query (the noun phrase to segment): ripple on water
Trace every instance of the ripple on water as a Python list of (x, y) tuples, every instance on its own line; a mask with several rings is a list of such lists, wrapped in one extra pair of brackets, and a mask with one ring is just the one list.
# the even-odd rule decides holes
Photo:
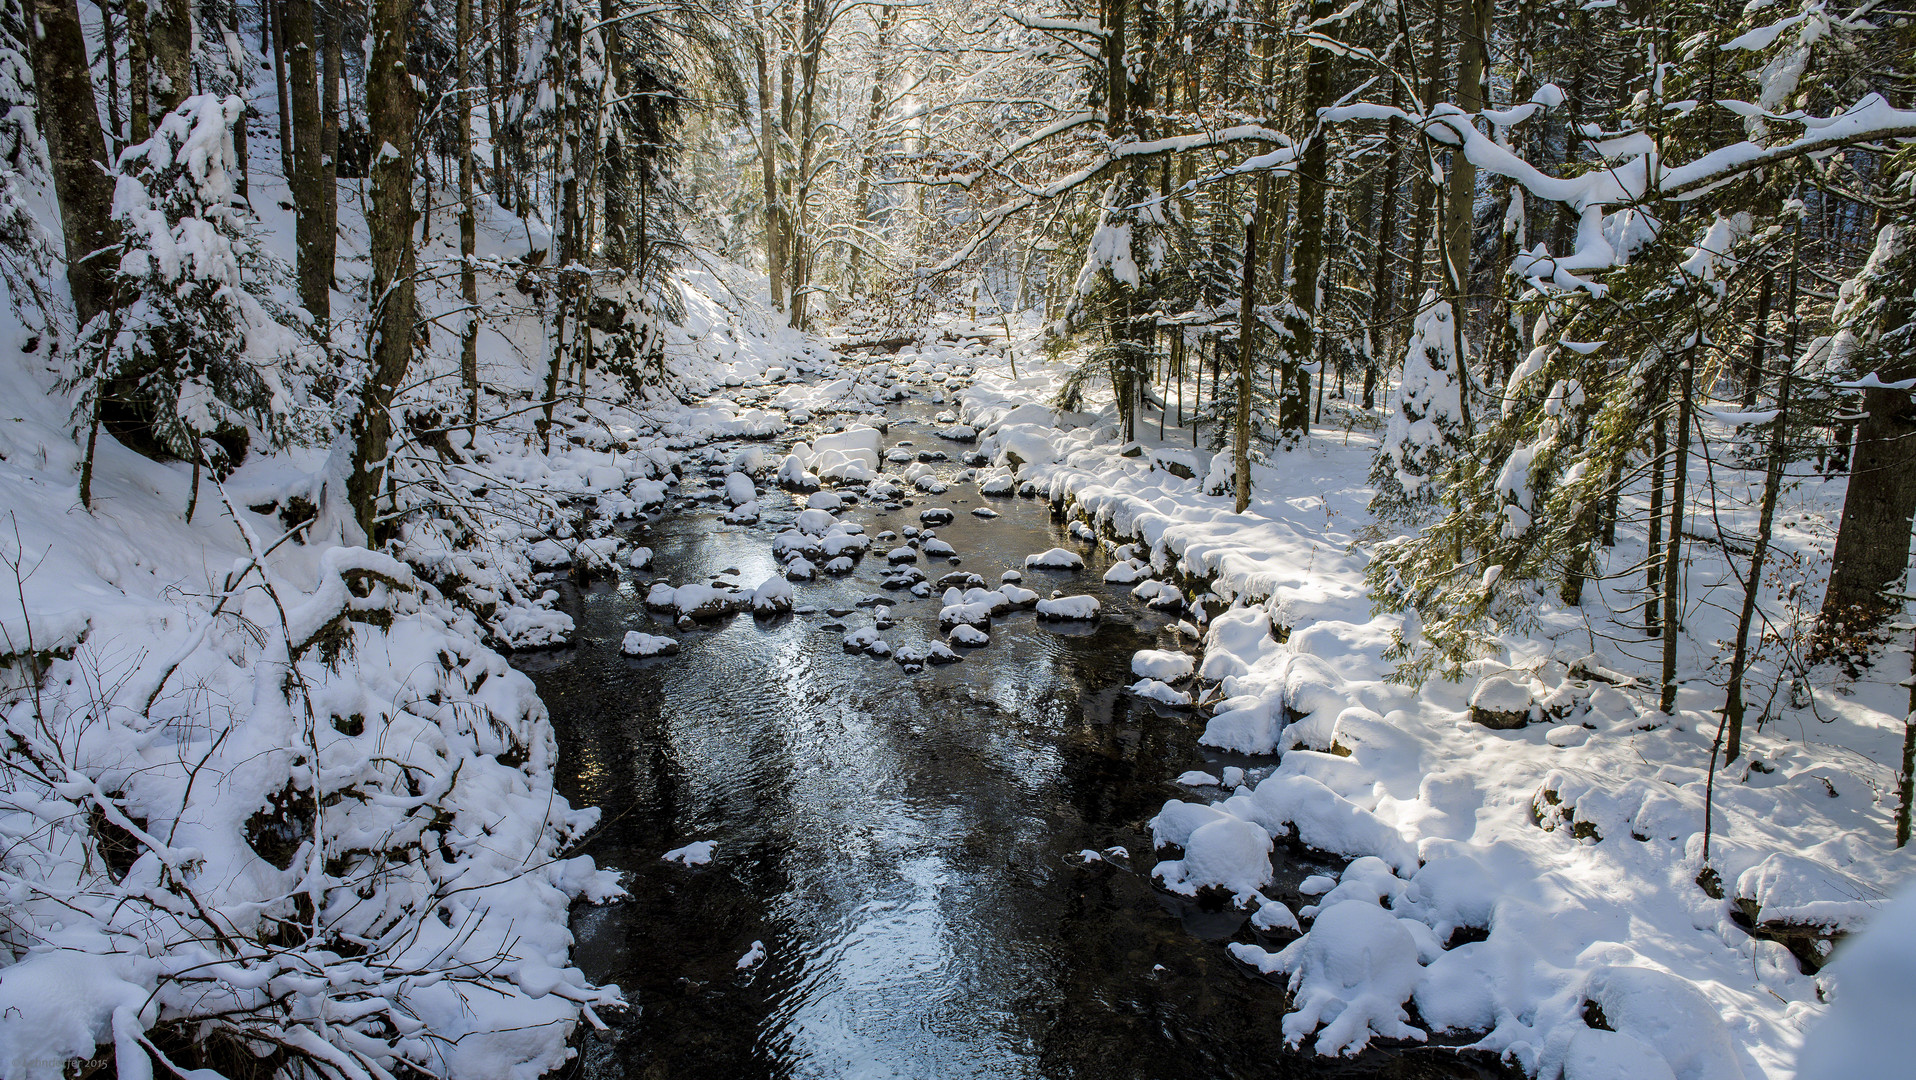
[[(844, 653), (838, 633), (819, 633), (826, 609), (849, 608), (848, 629), (872, 624), (858, 600), (878, 591), (883, 555), (866, 555), (852, 575), (799, 585), (797, 599), (820, 613), (761, 622), (747, 615), (684, 633), (643, 610), (632, 579), (572, 594), (581, 644), (526, 663), (551, 707), (562, 750), (560, 788), (576, 804), (601, 806), (605, 820), (587, 850), (602, 863), (630, 871), (631, 901), (576, 915), (577, 960), (592, 978), (621, 985), (637, 1007), (585, 1048), (588, 1077), (986, 1077), (1480, 1076), (1447, 1058), (1373, 1053), (1351, 1064), (1286, 1053), (1279, 1030), (1280, 990), (1240, 975), (1214, 940), (1250, 938), (1241, 917), (1177, 905), (1150, 888), (1148, 818), (1180, 791), (1169, 780), (1190, 766), (1218, 767), (1195, 744), (1202, 720), (1152, 709), (1123, 693), (1135, 649), (1178, 647), (1160, 619), (1100, 580), (1108, 559), (1065, 537), (1041, 502), (981, 497), (968, 484), (934, 499), (959, 513), (936, 534), (955, 548), (962, 568), (992, 581), (1031, 553), (1062, 545), (1087, 554), (1083, 572), (1028, 571), (1026, 587), (1099, 595), (1108, 616), (1096, 624), (1039, 624), (1028, 611), (993, 620), (990, 646), (911, 675), (894, 662)], [(794, 515), (788, 496), (769, 491), (759, 527), (723, 526), (712, 511), (668, 517), (643, 532), (655, 555), (649, 580), (710, 582), (723, 570), (748, 589), (777, 571), (769, 541)], [(935, 640), (939, 602), (893, 594), (891, 644)], [(616, 654), (624, 630), (638, 628), (680, 637), (683, 652), (670, 660), (629, 660)], [(917, 524), (922, 499), (891, 514), (861, 503), (840, 514), (875, 533)], [(717, 842), (714, 864), (692, 869), (659, 862), (661, 853), (696, 839)], [(1118, 845), (1134, 852), (1133, 867), (1075, 865), (1075, 852)], [(736, 964), (755, 940), (765, 942), (767, 960), (743, 976)], [(983, 520), (965, 511), (986, 503), (1002, 516)], [(889, 444), (914, 430), (895, 424)]]

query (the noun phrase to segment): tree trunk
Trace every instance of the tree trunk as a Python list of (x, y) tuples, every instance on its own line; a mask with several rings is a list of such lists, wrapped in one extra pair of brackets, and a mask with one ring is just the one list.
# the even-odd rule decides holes
[(755, 52), (758, 100), (760, 116), (759, 146), (763, 180), (766, 221), (765, 228), (768, 276), (773, 307), (783, 312), (786, 308), (784, 293), (785, 263), (785, 226), (777, 179), (778, 134), (774, 119), (769, 52), (773, 44), (762, 4), (754, 2), (753, 11), (758, 31)]
[(478, 296), (475, 265), (476, 243), (476, 203), (472, 113), (472, 103), (468, 90), (473, 85), (471, 59), (474, 43), (473, 0), (457, 0), (456, 17), (458, 99), (459, 159), (461, 271), (461, 293), (467, 310), (462, 336), (460, 373), (467, 400), (467, 421), (469, 426), (477, 423), (479, 393), (476, 348), (479, 327)]
[(1793, 372), (1786, 366), (1779, 380), (1776, 417), (1773, 421), (1764, 490), (1760, 505), (1758, 529), (1744, 586), (1730, 670), (1724, 711), (1727, 728), (1726, 762), (1734, 762), (1740, 755), (1745, 706), (1743, 688), (1748, 661), (1748, 644), (1753, 622), (1785, 464), (1785, 441)]
[(111, 160), (116, 159), (124, 136), (119, 93), (118, 52), (112, 7), (106, 0), (99, 0), (102, 35), (102, 59), (106, 77), (108, 126), (106, 134), (106, 148)]
[(1236, 415), (1234, 425), (1233, 458), (1235, 485), (1235, 510), (1242, 514), (1249, 506), (1251, 490), (1249, 448), (1254, 371), (1256, 269), (1258, 250), (1270, 198), (1271, 180), (1269, 171), (1259, 173), (1253, 212), (1245, 227), (1240, 297)]
[[(1819, 618), (1818, 655), (1859, 654), (1872, 642), (1882, 622), (1902, 605), (1890, 597), (1904, 577), (1909, 558), (1912, 523), (1916, 518), (1916, 402), (1906, 390), (1870, 389), (1863, 391), (1863, 417), (1856, 428), (1849, 481), (1835, 547), (1828, 587)], [(1877, 286), (1884, 298), (1882, 345), (1859, 359), (1859, 367), (1873, 370), (1882, 382), (1893, 383), (1916, 377), (1916, 344), (1910, 341), (1916, 313), (1916, 234), (1899, 224), (1900, 248), (1887, 262)]]
[(788, 215), (791, 249), (789, 255), (790, 285), (788, 293), (792, 326), (802, 328), (806, 325), (809, 302), (809, 281), (811, 264), (815, 256), (811, 242), (808, 216), (813, 155), (816, 147), (815, 110), (821, 55), (827, 28), (823, 0), (807, 0), (802, 20), (798, 121), (799, 156), (793, 204)]
[[(1373, 409), (1376, 373), (1380, 365), (1393, 351), (1393, 336), (1387, 324), (1391, 316), (1391, 256), (1398, 229), (1398, 185), (1401, 156), (1398, 145), (1404, 125), (1393, 117), (1386, 126), (1387, 159), (1382, 181), (1382, 204), (1378, 216), (1378, 230), (1372, 270), (1370, 328), (1366, 338), (1366, 364), (1363, 383), (1362, 406), (1366, 411)], [(1402, 107), (1402, 83), (1392, 80), (1390, 102), (1393, 108)]]
[(491, 133), (496, 149), (496, 159), (500, 172), (495, 191), (513, 211), (523, 217), (530, 211), (524, 191), (523, 140), (518, 130), (517, 119), (505, 103), (517, 85), (519, 59), (517, 26), (518, 0), (497, 0), (496, 28), (499, 65), (500, 118), (495, 119)]
[(1644, 620), (1647, 633), (1659, 634), (1661, 625), (1658, 611), (1661, 601), (1661, 567), (1660, 554), (1662, 543), (1664, 480), (1664, 469), (1668, 450), (1666, 418), (1659, 414), (1654, 420), (1652, 430), (1652, 450), (1647, 552), (1645, 562), (1646, 584), (1646, 599), (1644, 605)]
[[(1319, 316), (1319, 278), (1324, 261), (1325, 207), (1328, 190), (1328, 126), (1317, 126), (1317, 112), (1332, 103), (1332, 53), (1327, 49), (1311, 49), (1306, 71), (1302, 110), (1302, 122), (1311, 133), (1296, 170), (1297, 214), (1290, 312), (1285, 319), (1292, 338), (1284, 347), (1283, 372), (1284, 391), (1279, 403), (1278, 427), (1286, 441), (1307, 438), (1310, 426), (1310, 365), (1315, 355), (1315, 331)], [(1332, 0), (1312, 0), (1309, 17), (1314, 24), (1334, 13)]]
[(192, 94), (192, 59), (194, 32), (194, 14), (191, 0), (159, 0), (150, 13), (149, 34), (157, 76), (155, 91), (160, 113), (170, 112)]
[(108, 306), (114, 261), (108, 256), (93, 257), (116, 240), (111, 221), (113, 187), (87, 59), (87, 49), (75, 0), (30, 0), (29, 16), (40, 32), (27, 34), (39, 107), (39, 125), (48, 147), (53, 183), (60, 210), (68, 279), (78, 325), (83, 327)]
[(269, 13), (273, 40), (269, 55), (274, 75), (277, 104), (281, 162), (283, 174), (290, 182), (295, 173), (295, 148), (286, 64), (286, 30), (283, 12), (284, 0), (262, 0)]
[(150, 41), (146, 25), (146, 5), (144, 0), (126, 0), (126, 26), (128, 37), (128, 118), (130, 142), (134, 144), (145, 142), (151, 136), (150, 71)]
[(871, 181), (878, 154), (876, 128), (883, 115), (886, 88), (889, 33), (896, 18), (897, 8), (889, 6), (883, 9), (877, 29), (873, 74), (864, 135), (866, 143), (861, 159), (859, 176), (854, 196), (852, 245), (848, 260), (849, 295), (856, 297), (862, 294), (861, 261), (869, 220), (869, 201)]
[[(242, 200), (249, 200), (249, 174), (248, 117), (252, 110), (249, 100), (234, 122), (232, 135), (237, 168), (236, 191)], [(251, 86), (252, 72), (243, 69), (250, 62), (244, 51), (240, 5), (235, 2), (228, 5), (229, 24), (225, 29), (228, 41), (234, 44), (232, 62), (239, 73), (241, 87), (246, 88)], [(250, 99), (250, 95), (242, 90), (241, 95), (243, 99)]]
[[(1764, 381), (1763, 370), (1769, 342), (1768, 336), (1774, 281), (1774, 268), (1766, 265), (1761, 276), (1753, 327), (1742, 377), (1741, 406), (1747, 410), (1755, 404)], [(1785, 362), (1793, 361), (1792, 357)]]
[(321, 248), (321, 277), (329, 289), (335, 278), (338, 225), (338, 159), (340, 136), (341, 81), (343, 74), (343, 52), (344, 22), (340, 10), (341, 0), (326, 0), (325, 7), (322, 77), (320, 147), (322, 159), (321, 204), (325, 217), (325, 228), (330, 239)]
[[(1446, 272), (1454, 314), (1461, 420), (1467, 437), (1473, 430), (1471, 402), (1474, 382), (1465, 335), (1468, 313), (1467, 300), (1471, 287), (1471, 259), (1474, 230), (1474, 194), (1477, 168), (1462, 152), (1452, 152), (1443, 235)], [(1492, 23), (1494, 0), (1461, 0), (1462, 22), (1460, 27), (1456, 103), (1463, 111), (1474, 114), (1484, 107), (1482, 85), (1486, 65), (1487, 39)]]
[(371, 140), (375, 147), (368, 218), (372, 272), (373, 314), (368, 352), (374, 363), (354, 425), (355, 455), (347, 490), (356, 516), (370, 543), (378, 540), (377, 503), (385, 479), (387, 446), (392, 430), (391, 406), (393, 395), (409, 369), (413, 345), (415, 251), (412, 232), (413, 133), (418, 103), (407, 62), (412, 0), (374, 0), (371, 24), (373, 47), (368, 66), (366, 99)]
[(1677, 690), (1676, 674), (1678, 635), (1681, 622), (1681, 588), (1683, 577), (1680, 561), (1687, 481), (1688, 447), (1690, 437), (1694, 375), (1692, 357), (1686, 356), (1679, 370), (1680, 394), (1677, 429), (1671, 471), (1671, 493), (1668, 534), (1665, 540), (1663, 579), (1662, 660), (1660, 710), (1667, 715), (1675, 713)]
[(295, 210), (295, 238), (298, 290), (301, 302), (314, 318), (322, 338), (330, 318), (330, 277), (324, 250), (334, 244), (323, 205), (322, 144), (313, 0), (281, 0), (281, 26), (285, 34), (292, 133), (294, 138), (293, 169), (287, 179)]

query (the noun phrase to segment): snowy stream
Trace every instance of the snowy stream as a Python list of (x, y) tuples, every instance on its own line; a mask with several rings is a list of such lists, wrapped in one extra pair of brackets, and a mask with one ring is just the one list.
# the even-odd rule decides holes
[[(634, 1007), (584, 1043), (578, 1073), (592, 1080), (617, 1078), (884, 1077), (1447, 1077), (1491, 1075), (1440, 1050), (1374, 1050), (1353, 1061), (1323, 1059), (1282, 1046), (1282, 989), (1242, 973), (1219, 942), (1256, 939), (1241, 913), (1200, 909), (1152, 888), (1149, 818), (1182, 790), (1171, 781), (1186, 769), (1255, 764), (1199, 748), (1200, 721), (1127, 694), (1134, 650), (1191, 648), (1123, 588), (1100, 583), (1109, 556), (1067, 538), (1042, 501), (982, 497), (970, 482), (891, 511), (861, 501), (839, 514), (875, 534), (917, 525), (925, 507), (951, 507), (957, 520), (936, 530), (958, 558), (920, 561), (929, 578), (966, 569), (993, 585), (1028, 554), (1063, 545), (1086, 555), (1083, 571), (1024, 570), (1025, 587), (1099, 596), (1105, 616), (1095, 624), (1039, 623), (1029, 611), (992, 619), (990, 644), (954, 663), (907, 674), (893, 659), (846, 653), (842, 635), (874, 623), (860, 599), (879, 593), (889, 542), (876, 543), (851, 575), (797, 584), (797, 602), (818, 610), (766, 620), (744, 614), (684, 632), (642, 606), (646, 583), (736, 581), (748, 590), (778, 572), (770, 541), (797, 513), (786, 493), (762, 492), (763, 522), (751, 528), (722, 524), (723, 501), (679, 508), (720, 474), (734, 447), (714, 446), (709, 475), (692, 463), (669, 510), (635, 537), (655, 551), (653, 567), (571, 593), (578, 642), (563, 651), (521, 657), (551, 709), (560, 744), (559, 789), (575, 804), (602, 807), (605, 820), (585, 851), (627, 874), (628, 901), (575, 913), (576, 959), (591, 979), (619, 984)], [(939, 601), (894, 591), (890, 645), (938, 640)], [(886, 445), (948, 452), (954, 480), (963, 446), (939, 440), (922, 418), (894, 421)], [(630, 629), (679, 638), (680, 655), (639, 661), (620, 656), (619, 639)], [(1279, 854), (1277, 893), (1320, 868)], [(710, 863), (664, 862), (662, 854), (701, 841), (713, 844)]]

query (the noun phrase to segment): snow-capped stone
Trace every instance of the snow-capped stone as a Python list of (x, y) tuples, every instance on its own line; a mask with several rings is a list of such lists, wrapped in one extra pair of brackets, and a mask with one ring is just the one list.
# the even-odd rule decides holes
[(1276, 954), (1242, 942), (1229, 947), (1234, 955), (1266, 974), (1289, 973), (1295, 1009), (1282, 1020), (1285, 1037), (1294, 1044), (1315, 1031), (1318, 1054), (1356, 1054), (1375, 1037), (1424, 1041), (1427, 1033), (1410, 1025), (1404, 1007), (1422, 975), (1416, 941), (1402, 921), (1373, 903), (1353, 899), (1320, 912), (1309, 932)]
[(822, 537), (832, 530), (838, 523), (833, 514), (824, 509), (807, 509), (798, 513), (793, 526), (800, 532), (811, 536)]
[(1101, 604), (1094, 596), (1076, 595), (1037, 600), (1035, 606), (1038, 616), (1045, 621), (1089, 621), (1099, 618)]
[(651, 635), (636, 630), (625, 633), (620, 649), (623, 655), (631, 657), (675, 656), (680, 650), (680, 645), (676, 640), (668, 637)]
[(688, 867), (708, 864), (713, 861), (716, 844), (712, 841), (696, 841), (667, 852), (661, 856), (661, 861), (676, 862)]
[(785, 578), (775, 576), (769, 578), (758, 586), (752, 594), (751, 605), (755, 615), (771, 615), (789, 613), (793, 608), (795, 592), (789, 580)]
[(878, 656), (889, 656), (890, 648), (874, 628), (866, 627), (845, 634), (842, 640), (844, 650), (849, 653), (867, 653)]
[(970, 625), (957, 625), (952, 628), (948, 636), (950, 641), (954, 644), (970, 647), (981, 647), (989, 644), (989, 635), (982, 630)]
[(1530, 688), (1526, 684), (1505, 676), (1498, 675), (1484, 679), (1472, 694), (1469, 705), (1471, 719), (1486, 727), (1501, 730), (1522, 728), (1530, 722), (1532, 715), (1532, 700)]
[(1141, 650), (1133, 654), (1131, 668), (1134, 675), (1174, 684), (1195, 674), (1195, 660), (1186, 653), (1158, 650)]
[(1190, 693), (1175, 688), (1158, 680), (1146, 678), (1128, 687), (1133, 694), (1171, 707), (1184, 708), (1193, 704)]
[(1234, 817), (1222, 816), (1193, 830), (1186, 841), (1184, 859), (1159, 862), (1153, 873), (1168, 890), (1190, 896), (1205, 888), (1222, 888), (1243, 903), (1271, 882), (1273, 873), (1269, 855), (1273, 846), (1270, 836), (1255, 825)]
[(1084, 566), (1084, 559), (1076, 553), (1062, 548), (1053, 548), (1044, 552), (1028, 555), (1024, 561), (1024, 566), (1028, 569), (1043, 569), (1076, 570)]

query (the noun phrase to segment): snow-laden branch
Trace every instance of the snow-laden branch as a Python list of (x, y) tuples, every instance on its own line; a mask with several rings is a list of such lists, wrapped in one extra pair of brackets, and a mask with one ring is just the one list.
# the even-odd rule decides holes
[[(1542, 246), (1520, 256), (1513, 270), (1530, 279), (1568, 289), (1583, 288), (1600, 293), (1603, 288), (1577, 276), (1621, 265), (1628, 253), (1618, 251), (1603, 226), (1605, 214), (1666, 200), (1689, 200), (1761, 168), (1862, 143), (1916, 140), (1916, 110), (1898, 109), (1873, 92), (1842, 113), (1822, 118), (1798, 112), (1771, 117), (1800, 124), (1807, 130), (1796, 138), (1766, 145), (1748, 139), (1716, 149), (1684, 164), (1667, 165), (1653, 144), (1632, 145), (1633, 158), (1572, 177), (1560, 177), (1544, 172), (1475, 127), (1472, 115), (1450, 104), (1439, 104), (1420, 116), (1386, 104), (1358, 103), (1326, 110), (1321, 116), (1325, 124), (1400, 119), (1443, 146), (1458, 148), (1470, 162), (1486, 172), (1510, 179), (1532, 195), (1567, 206), (1583, 215), (1573, 253), (1553, 258)], [(1748, 103), (1723, 101), (1720, 106), (1745, 116), (1764, 111)]]
[[(983, 215), (984, 228), (966, 244), (943, 261), (921, 272), (925, 276), (939, 276), (958, 267), (995, 235), (1004, 222), (1027, 209), (1069, 193), (1121, 161), (1170, 152), (1181, 152), (1249, 141), (1280, 144), (1276, 150), (1247, 159), (1236, 171), (1288, 168), (1296, 159), (1296, 149), (1287, 135), (1261, 125), (1249, 124), (1146, 141), (1114, 143), (1092, 163), (1042, 186), (1027, 186), (1024, 196), (994, 208)], [(980, 174), (974, 174), (958, 186), (968, 187)]]

